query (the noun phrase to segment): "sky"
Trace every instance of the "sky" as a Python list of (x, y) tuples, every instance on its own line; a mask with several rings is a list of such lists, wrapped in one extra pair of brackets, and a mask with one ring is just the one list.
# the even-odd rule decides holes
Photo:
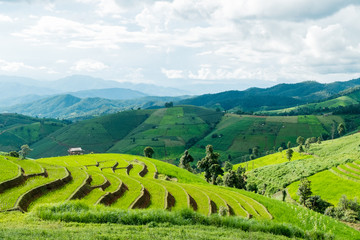
[(0, 0), (0, 75), (23, 76), (41, 80), (53, 80), (71, 75), (87, 75), (112, 80), (140, 83), (149, 83), (173, 87), (203, 89), (218, 91), (228, 88), (241, 90), (251, 86), (264, 87), (284, 82), (288, 83), (315, 80), (323, 83), (348, 80), (360, 77), (360, 1), (356, 0), (172, 0), (164, 1), (136, 0)]

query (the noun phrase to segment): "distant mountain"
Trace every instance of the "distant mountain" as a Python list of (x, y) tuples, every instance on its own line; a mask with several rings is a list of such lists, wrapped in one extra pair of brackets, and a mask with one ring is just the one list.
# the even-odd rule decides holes
[(148, 95), (141, 92), (133, 90), (121, 88), (108, 88), (106, 89), (96, 89), (79, 91), (70, 93), (72, 95), (76, 97), (83, 98), (97, 98), (95, 97), (102, 98), (116, 100), (121, 100), (134, 99), (141, 98), (146, 96)]
[[(148, 96), (143, 98), (123, 100), (114, 100), (96, 97), (97, 98), (81, 98), (68, 94), (64, 95), (57, 95), (43, 98), (29, 103), (16, 105), (14, 106), (0, 108), (0, 111), (14, 113), (18, 113), (35, 117), (56, 118), (62, 119), (79, 120), (116, 112), (132, 109), (145, 108), (156, 108), (163, 107), (165, 102), (174, 101), (179, 101), (185, 97), (152, 97)], [(130, 91), (135, 93), (139, 96), (143, 96), (145, 94), (138, 93), (131, 90)], [(91, 93), (92, 91), (84, 91), (85, 95)], [(99, 91), (93, 90), (98, 94), (106, 92)]]
[(310, 81), (293, 84), (279, 84), (269, 88), (252, 88), (242, 91), (228, 91), (215, 94), (207, 94), (183, 100), (177, 104), (185, 104), (215, 108), (218, 107), (225, 110), (240, 109), (246, 111), (254, 111), (270, 109), (279, 109), (321, 100), (329, 97), (340, 92), (353, 87), (360, 86), (360, 79), (356, 79), (344, 82), (336, 82), (328, 84), (322, 84), (314, 81)]
[(281, 114), (300, 115), (311, 114), (324, 113), (328, 113), (346, 107), (358, 105), (360, 104), (360, 87), (356, 87), (354, 88), (348, 89), (337, 94), (323, 101), (319, 101), (314, 103), (305, 104), (293, 107), (269, 111), (261, 111), (257, 114)]

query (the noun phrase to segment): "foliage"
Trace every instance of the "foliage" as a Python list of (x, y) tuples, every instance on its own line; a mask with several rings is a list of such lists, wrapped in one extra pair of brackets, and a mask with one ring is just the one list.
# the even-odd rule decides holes
[(310, 197), (312, 193), (311, 188), (311, 182), (306, 178), (302, 178), (300, 182), (299, 188), (297, 193), (300, 198), (299, 200), (301, 204), (305, 205), (306, 200)]
[(306, 207), (312, 210), (320, 213), (324, 213), (327, 208), (331, 206), (331, 204), (323, 200), (319, 195), (314, 195), (316, 196), (311, 196), (306, 199), (305, 204)]
[(286, 151), (286, 156), (289, 162), (290, 160), (291, 162), (291, 159), (293, 155), (294, 151), (290, 148), (289, 147)]
[(202, 169), (205, 173), (204, 176), (207, 182), (210, 182), (210, 178), (212, 180), (212, 184), (214, 184), (218, 175), (222, 175), (223, 174), (223, 170), (221, 168), (219, 164), (219, 160), (218, 159), (220, 155), (216, 152), (214, 152), (213, 147), (212, 145), (208, 145), (206, 148), (206, 155), (202, 160), (197, 163), (198, 168)]
[(180, 157), (180, 162), (179, 167), (187, 170), (190, 172), (192, 172), (192, 169), (190, 165), (191, 164), (189, 163), (194, 161), (194, 158), (189, 154), (188, 150), (186, 150), (181, 158)]
[(26, 145), (22, 145), (21, 147), (21, 151), (20, 149), (19, 154), (21, 159), (25, 159), (28, 154), (33, 150), (31, 149), (30, 148), (26, 143)]
[(152, 156), (154, 153), (154, 152), (153, 148), (148, 146), (149, 147), (145, 147), (144, 152), (144, 156), (150, 158), (152, 158)]
[(343, 123), (340, 123), (338, 126), (337, 130), (340, 136), (342, 136), (343, 135), (345, 131), (345, 127)]
[(304, 137), (300, 136), (299, 136), (296, 141), (297, 144), (299, 145), (303, 145), (305, 141)]
[(340, 199), (338, 204), (337, 207), (330, 207), (325, 210), (325, 215), (327, 215), (335, 218), (341, 220), (349, 222), (355, 222), (360, 220), (360, 205), (357, 201), (357, 199), (352, 200), (348, 199), (344, 194)]
[(224, 171), (227, 172), (228, 172), (233, 169), (233, 164), (232, 164), (228, 161), (226, 161), (224, 165)]

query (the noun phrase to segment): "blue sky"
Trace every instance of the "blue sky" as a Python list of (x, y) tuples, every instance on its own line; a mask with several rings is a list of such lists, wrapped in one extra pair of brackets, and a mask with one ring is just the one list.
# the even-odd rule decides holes
[(308, 80), (316, 80), (322, 82), (342, 81), (360, 77), (360, 67), (360, 1), (342, 0), (217, 0), (176, 0), (172, 1), (130, 0), (40, 0), (8, 1), (0, 0), (0, 75), (24, 76), (44, 80), (52, 80), (75, 74), (80, 74), (120, 81), (143, 82), (175, 87), (192, 86), (196, 88), (213, 86), (211, 92), (228, 88), (243, 89), (250, 86), (268, 86), (283, 82), (296, 82)]

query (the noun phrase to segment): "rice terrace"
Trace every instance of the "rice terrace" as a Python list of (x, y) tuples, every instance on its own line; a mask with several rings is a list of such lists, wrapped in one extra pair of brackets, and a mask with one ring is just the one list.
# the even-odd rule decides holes
[(318, 240), (360, 240), (360, 0), (296, 0), (135, 0), (0, 0), (0, 240), (90, 240), (260, 240), (295, 239)]

